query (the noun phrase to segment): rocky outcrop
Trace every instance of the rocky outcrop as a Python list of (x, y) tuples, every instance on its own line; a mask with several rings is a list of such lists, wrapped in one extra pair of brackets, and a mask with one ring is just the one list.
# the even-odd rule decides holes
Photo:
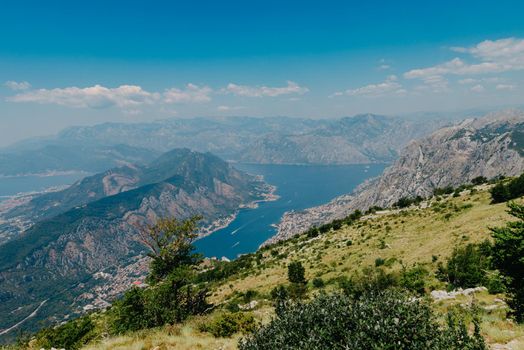
[(306, 230), (313, 225), (317, 225), (346, 216), (356, 209), (365, 210), (372, 206), (388, 207), (403, 197), (430, 196), (435, 188), (461, 185), (480, 175), (490, 178), (500, 175), (515, 176), (524, 172), (524, 111), (511, 110), (491, 114), (479, 119), (467, 119), (455, 125), (440, 129), (426, 137), (409, 143), (402, 152), (398, 160), (384, 171), (382, 175), (363, 184), (352, 194), (339, 197), (327, 204), (300, 212), (286, 213), (278, 226), (278, 234), (270, 239), (269, 243), (290, 237)]

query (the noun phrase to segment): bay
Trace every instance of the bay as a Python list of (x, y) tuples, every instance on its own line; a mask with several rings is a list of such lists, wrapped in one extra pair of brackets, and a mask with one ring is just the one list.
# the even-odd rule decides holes
[(86, 176), (86, 174), (81, 172), (69, 174), (44, 176), (32, 175), (8, 177), (0, 177), (0, 200), (5, 199), (18, 194), (32, 192), (40, 192), (52, 187), (70, 185), (76, 181)]
[(272, 226), (280, 221), (281, 217), (286, 211), (301, 210), (323, 204), (338, 196), (352, 192), (356, 187), (367, 179), (380, 175), (386, 166), (382, 164), (329, 166), (234, 164), (234, 166), (249, 173), (264, 176), (265, 181), (277, 187), (276, 194), (281, 197), (275, 201), (259, 203), (258, 209), (241, 209), (235, 220), (227, 227), (197, 241), (195, 245), (198, 251), (208, 257), (225, 257), (232, 259), (239, 255), (256, 251), (263, 242), (276, 233), (276, 228)]

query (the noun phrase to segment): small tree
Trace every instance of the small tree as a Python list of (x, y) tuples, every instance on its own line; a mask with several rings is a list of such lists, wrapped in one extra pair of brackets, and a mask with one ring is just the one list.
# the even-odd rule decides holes
[(486, 271), (489, 267), (489, 242), (486, 242), (479, 245), (475, 244), (469, 244), (464, 247), (455, 248), (444, 270), (444, 276), (454, 288), (459, 287), (466, 288), (480, 286), (485, 282), (486, 276)]
[(288, 279), (291, 283), (304, 284), (306, 283), (305, 276), (305, 269), (302, 265), (301, 262), (291, 262), (288, 266)]
[(492, 236), (494, 240), (494, 244), (492, 250), (492, 257), (494, 266), (509, 278), (509, 290), (511, 298), (510, 305), (514, 312), (517, 321), (524, 322), (524, 206), (511, 202), (508, 204), (509, 210), (509, 214), (518, 219), (518, 221), (508, 222), (505, 227), (491, 228)]
[(174, 218), (169, 218), (159, 219), (154, 225), (139, 228), (139, 233), (141, 240), (150, 250), (149, 255), (152, 259), (150, 266), (150, 274), (147, 281), (154, 284), (165, 278), (178, 267), (195, 265), (200, 259), (200, 255), (193, 253), (194, 247), (192, 244), (198, 235), (195, 232), (197, 227), (197, 223), (201, 220), (202, 216), (194, 216), (186, 220), (180, 221)]

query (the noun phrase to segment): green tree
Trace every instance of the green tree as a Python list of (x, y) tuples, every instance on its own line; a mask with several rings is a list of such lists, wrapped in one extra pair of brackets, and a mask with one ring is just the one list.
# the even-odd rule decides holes
[(288, 266), (288, 279), (291, 283), (304, 284), (306, 283), (305, 276), (305, 269), (302, 265), (301, 262), (291, 262)]
[(482, 285), (486, 279), (486, 272), (489, 267), (489, 242), (486, 242), (479, 245), (477, 244), (469, 244), (464, 247), (459, 247), (455, 248), (445, 267), (441, 273), (446, 280), (455, 288), (459, 287), (464, 288), (474, 287)]
[(508, 277), (509, 281), (508, 290), (511, 296), (510, 305), (514, 312), (517, 321), (524, 322), (524, 206), (511, 202), (508, 205), (510, 215), (518, 219), (517, 221), (508, 222), (505, 227), (491, 228), (494, 243), (492, 250), (492, 255), (493, 265), (502, 273)]
[(174, 218), (166, 218), (160, 219), (153, 225), (139, 228), (139, 234), (144, 245), (146, 245), (150, 250), (149, 256), (152, 258), (150, 266), (150, 273), (148, 277), (148, 282), (153, 284), (158, 282), (165, 278), (178, 267), (195, 265), (202, 257), (198, 254), (193, 253), (194, 247), (192, 243), (198, 235), (196, 234), (197, 224), (202, 218), (201, 216), (194, 216), (186, 220), (180, 221)]

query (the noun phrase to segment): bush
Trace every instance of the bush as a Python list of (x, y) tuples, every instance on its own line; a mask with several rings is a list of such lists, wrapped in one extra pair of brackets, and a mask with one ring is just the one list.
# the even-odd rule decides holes
[(249, 333), (254, 331), (256, 327), (256, 322), (252, 314), (240, 312), (234, 313), (228, 312), (220, 315), (211, 322), (200, 326), (200, 331), (210, 332), (214, 337), (230, 337), (236, 333), (240, 332), (245, 333)]
[(53, 348), (78, 349), (93, 339), (95, 335), (94, 330), (95, 326), (89, 316), (85, 316), (56, 327), (46, 328), (38, 332), (35, 337), (38, 348)]
[(400, 277), (399, 285), (402, 287), (419, 294), (424, 294), (425, 290), (425, 279), (429, 273), (423, 266), (417, 265), (410, 269), (404, 269)]
[(454, 350), (463, 349), (480, 350), (486, 349), (482, 337), (476, 332), (473, 336), (469, 336), (465, 325), (460, 319), (457, 323), (453, 317), (446, 327), (440, 327), (429, 305), (420, 300), (413, 299), (411, 295), (393, 290), (367, 294), (356, 300), (343, 295), (321, 295), (310, 303), (299, 303), (285, 310), (269, 324), (260, 328), (252, 335), (240, 340), (239, 350), (292, 349), (330, 350), (335, 349), (407, 349)]
[(474, 185), (480, 185), (488, 182), (488, 179), (486, 177), (482, 176), (479, 176), (472, 179), (471, 182)]
[(121, 333), (160, 326), (170, 323), (176, 323), (181, 322), (191, 315), (202, 314), (206, 312), (211, 305), (206, 302), (207, 290), (193, 287), (189, 282), (187, 271), (171, 275), (164, 281), (159, 283), (153, 287), (146, 289), (134, 288), (125, 293), (124, 297), (116, 302), (111, 310), (112, 320), (112, 328), (114, 332)]
[(302, 265), (301, 262), (291, 262), (288, 266), (288, 280), (292, 283), (298, 283), (302, 284), (306, 283), (305, 276), (305, 269)]
[(326, 285), (325, 284), (322, 278), (316, 277), (318, 278), (314, 278), (312, 282), (313, 286), (313, 287), (318, 288), (322, 288)]
[(486, 280), (486, 270), (490, 267), (489, 260), (489, 242), (485, 242), (481, 244), (469, 244), (464, 247), (455, 248), (451, 256), (447, 262), (447, 266), (439, 265), (437, 276), (442, 280), (449, 282), (452, 288), (468, 288), (482, 285)]
[(524, 173), (517, 178), (513, 179), (506, 183), (499, 181), (491, 190), (492, 199), (493, 203), (499, 203), (511, 200), (520, 197), (524, 195)]

